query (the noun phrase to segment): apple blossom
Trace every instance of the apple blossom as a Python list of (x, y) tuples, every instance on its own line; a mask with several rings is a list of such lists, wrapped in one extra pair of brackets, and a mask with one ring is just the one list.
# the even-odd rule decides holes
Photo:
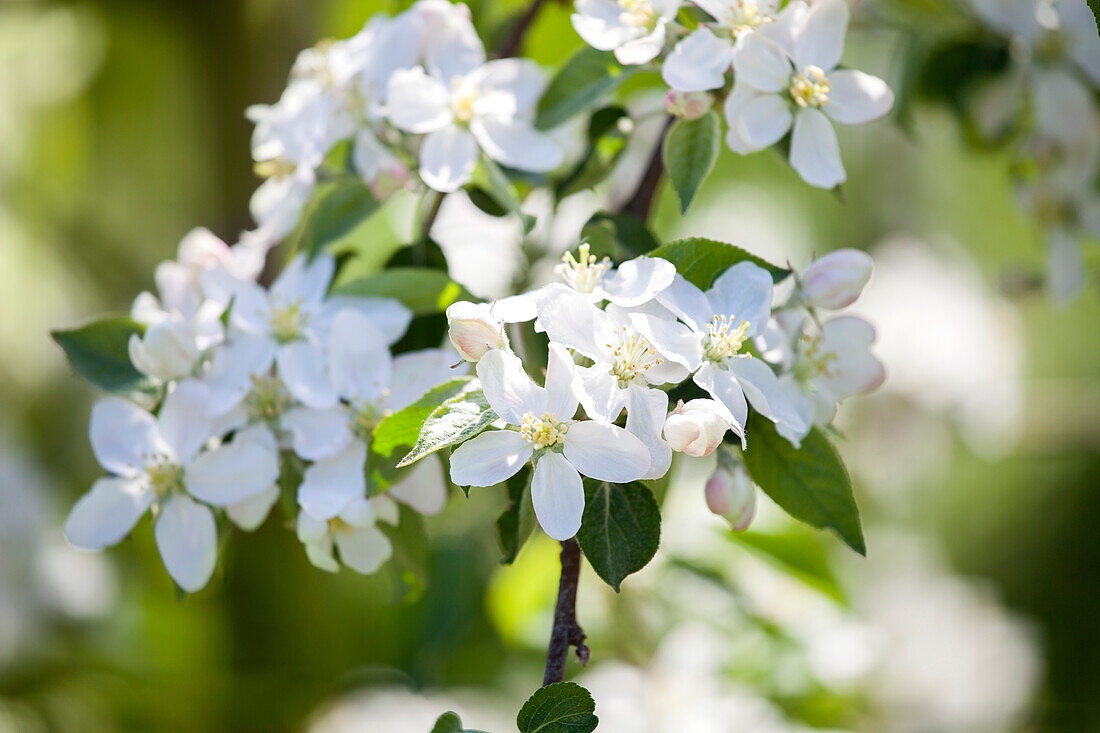
[(733, 420), (728, 411), (722, 403), (712, 399), (694, 399), (685, 404), (682, 399), (664, 421), (663, 435), (673, 450), (695, 457), (703, 457), (711, 454), (722, 442), (725, 434), (733, 425)]
[(666, 94), (663, 105), (664, 110), (675, 117), (688, 120), (699, 119), (709, 111), (714, 101), (713, 95), (704, 91), (693, 91), (687, 92), (671, 88)]
[(738, 532), (746, 530), (754, 518), (756, 507), (756, 489), (743, 465), (735, 461), (730, 467), (720, 466), (705, 485), (705, 497), (706, 503), (711, 512), (726, 519), (730, 524), (732, 530)]
[(658, 56), (664, 48), (668, 26), (673, 20), (681, 5), (680, 0), (577, 0), (575, 4), (576, 12), (570, 17), (573, 27), (585, 42), (598, 50), (613, 51), (619, 62), (625, 65), (635, 65), (648, 63)]
[(811, 263), (802, 273), (799, 279), (800, 288), (804, 302), (808, 305), (831, 310), (838, 310), (847, 306), (855, 301), (869, 280), (872, 272), (873, 264), (870, 256), (861, 250), (849, 249), (841, 249), (827, 254)]
[(448, 337), (463, 360), (476, 363), (490, 350), (508, 347), (508, 341), (503, 322), (493, 314), (493, 307), (487, 304), (476, 304), (465, 301), (459, 301), (450, 305), (446, 310), (448, 322)]
[(489, 404), (512, 429), (486, 431), (459, 446), (451, 455), (451, 481), (462, 486), (492, 486), (516, 474), (529, 460), (535, 461), (530, 493), (536, 517), (547, 535), (560, 541), (576, 535), (585, 503), (581, 475), (621, 484), (641, 478), (649, 469), (649, 452), (643, 442), (622, 428), (590, 420), (573, 420), (579, 403), (572, 389), (576, 365), (563, 345), (551, 343), (545, 387), (538, 387), (525, 372), (517, 356), (499, 349), (487, 353), (477, 365), (477, 373)]

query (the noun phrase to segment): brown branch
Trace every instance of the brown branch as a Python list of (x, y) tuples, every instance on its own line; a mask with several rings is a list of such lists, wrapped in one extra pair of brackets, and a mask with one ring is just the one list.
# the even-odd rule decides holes
[(498, 58), (507, 58), (519, 55), (528, 29), (547, 0), (534, 0), (524, 13), (514, 20), (514, 24), (494, 55)]
[(576, 620), (576, 596), (582, 557), (580, 548), (575, 537), (561, 542), (561, 563), (562, 569), (551, 637), (547, 655), (543, 686), (563, 681), (569, 647), (576, 647), (576, 654), (582, 665), (587, 665), (590, 656), (589, 649), (584, 643), (586, 636)]
[(630, 214), (639, 219), (643, 224), (647, 223), (664, 169), (663, 160), (663, 144), (668, 130), (676, 119), (669, 114), (666, 119), (646, 170), (633, 195), (622, 208), (622, 212)]

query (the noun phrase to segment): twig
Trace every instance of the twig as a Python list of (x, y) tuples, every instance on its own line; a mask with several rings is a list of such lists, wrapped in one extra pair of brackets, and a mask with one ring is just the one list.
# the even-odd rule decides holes
[(664, 167), (662, 158), (664, 139), (675, 118), (667, 116), (648, 166), (634, 194), (622, 208), (623, 213), (631, 214), (644, 223), (648, 222), (649, 215), (659, 186)]
[(575, 537), (561, 542), (561, 563), (562, 569), (551, 637), (547, 655), (543, 686), (563, 681), (566, 662), (570, 647), (576, 647), (576, 654), (582, 665), (587, 665), (590, 655), (589, 649), (584, 643), (586, 636), (576, 620), (576, 598), (581, 562), (581, 551)]
[(496, 58), (505, 58), (517, 56), (521, 50), (528, 29), (539, 13), (546, 0), (534, 0), (523, 14), (516, 19), (508, 34), (501, 43), (495, 54)]

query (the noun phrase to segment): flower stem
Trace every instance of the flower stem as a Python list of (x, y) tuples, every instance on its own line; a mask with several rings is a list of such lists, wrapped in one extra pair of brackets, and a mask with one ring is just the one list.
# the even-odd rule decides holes
[(639, 183), (633, 195), (622, 208), (623, 213), (627, 213), (633, 215), (643, 223), (647, 223), (664, 169), (662, 156), (664, 140), (669, 129), (676, 119), (668, 114), (646, 170)]
[(576, 597), (582, 557), (580, 547), (574, 537), (561, 542), (561, 565), (562, 569), (551, 637), (547, 655), (543, 686), (563, 681), (566, 662), (570, 646), (576, 647), (576, 654), (582, 665), (587, 665), (590, 654), (589, 649), (584, 643), (586, 636), (576, 620)]

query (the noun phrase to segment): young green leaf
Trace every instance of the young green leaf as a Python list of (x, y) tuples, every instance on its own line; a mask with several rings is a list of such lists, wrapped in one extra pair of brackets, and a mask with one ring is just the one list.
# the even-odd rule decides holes
[(445, 271), (410, 267), (390, 269), (345, 283), (335, 288), (332, 294), (341, 295), (385, 297), (398, 300), (407, 306), (418, 316), (435, 314), (444, 312), (448, 306), (458, 300), (471, 298), (467, 291), (448, 277)]
[(481, 389), (471, 389), (440, 404), (423, 422), (412, 450), (397, 464), (399, 468), (407, 466), (429, 454), (448, 446), (467, 440), (484, 430), (497, 419), (497, 415), (489, 406)]
[(663, 146), (664, 165), (679, 200), (681, 213), (686, 213), (699, 187), (713, 169), (718, 157), (721, 132), (719, 116), (714, 110), (710, 110), (703, 116), (694, 120), (681, 119), (671, 126)]
[(71, 366), (77, 374), (99, 388), (109, 392), (122, 393), (138, 391), (152, 387), (152, 381), (134, 367), (129, 358), (128, 345), (131, 335), (143, 335), (145, 327), (127, 316), (105, 318), (74, 329), (51, 331), (52, 337), (63, 349)]
[(327, 247), (343, 238), (372, 216), (379, 207), (379, 203), (373, 196), (364, 181), (358, 177), (349, 176), (336, 180), (322, 183), (317, 186), (304, 210), (295, 232), (290, 239), (294, 242), (292, 252), (305, 252), (310, 260)]
[(501, 564), (511, 564), (515, 559), (520, 549), (534, 528), (535, 522), (529, 489), (531, 477), (530, 466), (525, 467), (505, 482), (510, 503), (508, 508), (499, 516), (496, 523), (498, 540), (502, 553)]
[(449, 400), (471, 390), (473, 378), (468, 376), (461, 376), (434, 387), (410, 405), (382, 419), (374, 430), (371, 443), (373, 452), (388, 457), (398, 446), (413, 446), (417, 444), (418, 437), (425, 422), (434, 411)]
[(772, 276), (774, 282), (780, 282), (790, 274), (789, 270), (778, 267), (756, 256), (737, 246), (700, 237), (691, 237), (668, 243), (650, 252), (648, 256), (664, 258), (675, 265), (678, 272), (691, 283), (704, 290), (708, 289), (718, 277), (730, 267), (742, 261), (751, 261), (767, 270)]
[(658, 506), (650, 490), (643, 483), (615, 484), (585, 479), (585, 504), (581, 527), (577, 535), (581, 548), (598, 575), (618, 592), (624, 578), (645, 566), (657, 551), (660, 537), (660, 515)]
[(520, 733), (591, 733), (598, 725), (598, 718), (594, 715), (595, 703), (590, 693), (578, 684), (570, 682), (559, 682), (540, 688), (525, 702), (517, 717), (517, 723)]
[(584, 46), (565, 62), (552, 79), (538, 104), (535, 127), (543, 130), (552, 128), (566, 121), (585, 109), (594, 105), (602, 98), (616, 89), (635, 73), (636, 67), (622, 67), (615, 59), (613, 54)]
[(866, 546), (849, 476), (837, 452), (818, 427), (814, 428), (803, 441), (800, 449), (796, 449), (776, 431), (774, 424), (753, 412), (747, 426), (748, 447), (744, 452), (744, 463), (753, 481), (792, 517), (818, 528), (830, 528), (836, 531), (844, 542), (861, 555), (866, 555)]

